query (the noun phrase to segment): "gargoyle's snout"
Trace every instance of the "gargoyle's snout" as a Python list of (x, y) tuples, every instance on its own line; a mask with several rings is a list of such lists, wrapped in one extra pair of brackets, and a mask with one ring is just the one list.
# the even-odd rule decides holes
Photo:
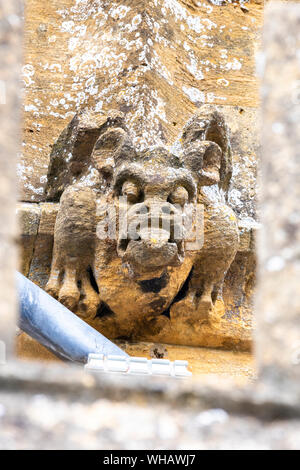
[(137, 204), (128, 211), (128, 218), (127, 231), (121, 233), (118, 243), (118, 253), (124, 260), (137, 265), (153, 268), (164, 266), (177, 266), (181, 264), (184, 259), (182, 214), (170, 203), (144, 203), (142, 204)]

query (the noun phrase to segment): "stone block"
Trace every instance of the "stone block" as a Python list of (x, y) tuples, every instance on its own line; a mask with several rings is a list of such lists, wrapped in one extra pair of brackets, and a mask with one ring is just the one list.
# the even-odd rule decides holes
[(34, 248), (39, 226), (40, 216), (41, 209), (38, 204), (18, 203), (17, 208), (17, 216), (19, 228), (19, 268), (20, 272), (26, 276), (28, 275), (31, 261), (33, 256)]
[(41, 287), (44, 287), (49, 277), (52, 257), (53, 239), (54, 227), (58, 209), (58, 205), (54, 203), (44, 203), (40, 205), (40, 223), (35, 243), (34, 250), (29, 272), (29, 279)]

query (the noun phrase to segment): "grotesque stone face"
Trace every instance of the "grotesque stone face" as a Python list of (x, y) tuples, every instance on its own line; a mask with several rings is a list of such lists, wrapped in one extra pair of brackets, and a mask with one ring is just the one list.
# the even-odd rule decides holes
[(122, 198), (126, 198), (127, 221), (126, 228), (119, 232), (118, 241), (118, 254), (122, 257), (122, 261), (130, 263), (135, 271), (142, 271), (169, 266), (180, 266), (184, 259), (184, 251), (183, 214), (187, 206), (196, 203), (196, 182), (191, 172), (185, 168), (178, 158), (161, 148), (157, 148), (139, 155), (138, 163), (120, 164), (116, 170), (114, 184), (114, 197), (117, 205), (122, 204)]
[[(177, 342), (186, 342), (187, 325), (197, 331), (201, 324), (204, 329), (198, 335), (208, 334), (213, 321), (214, 305), (220, 294), (224, 276), (237, 250), (238, 234), (235, 216), (226, 205), (207, 203), (201, 194), (202, 186), (219, 185), (226, 191), (231, 172), (228, 131), (223, 118), (218, 112), (204, 109), (201, 114), (191, 119), (184, 128), (181, 138), (171, 151), (169, 147), (153, 147), (142, 151), (135, 148), (121, 114), (113, 111), (93, 133), (90, 126), (85, 139), (81, 130), (79, 147), (87, 149), (92, 134), (95, 148), (87, 158), (76, 152), (76, 138), (74, 145), (75, 165), (71, 158), (70, 164), (64, 167), (64, 177), (68, 183), (64, 191), (62, 179), (54, 172), (55, 158), (50, 169), (48, 194), (57, 194), (62, 190), (59, 213), (56, 222), (52, 268), (47, 290), (67, 306), (110, 337), (124, 336), (136, 338), (169, 330)], [(102, 228), (102, 237), (99, 236), (98, 215), (105, 212), (110, 229)], [(199, 205), (203, 208), (201, 225), (195, 214)], [(201, 244), (189, 244), (194, 237), (202, 240)], [(182, 330), (182, 340), (177, 338)], [(91, 186), (92, 175), (96, 176)]]
[[(125, 128), (120, 126), (120, 121), (115, 114), (112, 120), (112, 127), (105, 128), (95, 145), (93, 156), (96, 166), (104, 176), (112, 179), (111, 187), (118, 216), (122, 212), (126, 219), (125, 227), (119, 228), (117, 252), (123, 263), (128, 263), (136, 274), (168, 266), (180, 266), (184, 259), (184, 240), (187, 235), (184, 220), (197, 202), (198, 186), (219, 183), (222, 151), (217, 143), (205, 140), (205, 121), (193, 122), (183, 134), (182, 150), (179, 155), (175, 155), (165, 148), (159, 147), (140, 152), (135, 149)], [(195, 220), (193, 217), (189, 229), (193, 232)]]

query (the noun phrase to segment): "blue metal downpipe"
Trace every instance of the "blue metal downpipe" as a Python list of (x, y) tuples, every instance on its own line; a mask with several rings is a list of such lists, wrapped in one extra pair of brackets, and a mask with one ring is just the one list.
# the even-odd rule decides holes
[(19, 307), (20, 311), (19, 324), (19, 328), (35, 339), (57, 356), (62, 359), (82, 363), (87, 363), (89, 354), (94, 353), (108, 355), (118, 355), (129, 357), (126, 353), (109, 340), (94, 329), (44, 291), (21, 274), (17, 272), (17, 287), (19, 299)]

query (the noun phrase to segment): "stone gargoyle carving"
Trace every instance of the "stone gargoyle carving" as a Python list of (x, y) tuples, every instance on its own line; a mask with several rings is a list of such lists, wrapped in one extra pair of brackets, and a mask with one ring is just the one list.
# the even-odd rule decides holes
[[(236, 217), (225, 203), (213, 202), (206, 197), (203, 187), (219, 185), (225, 193), (231, 173), (229, 134), (223, 116), (214, 109), (204, 107), (186, 125), (173, 151), (164, 147), (151, 148), (141, 151), (136, 149), (121, 113), (113, 111), (106, 116), (84, 113), (76, 116), (57, 142), (52, 152), (47, 191), (48, 200), (60, 202), (55, 228), (53, 255), (50, 277), (45, 290), (100, 331), (112, 338), (141, 338), (184, 323), (191, 326), (209, 324), (213, 315), (215, 301), (221, 294), (224, 277), (236, 253), (239, 239)], [(187, 227), (179, 228), (180, 221), (189, 219), (189, 230), (201, 245), (186, 240)], [(199, 218), (185, 215), (198, 213), (190, 208), (203, 207), (203, 224), (197, 225)], [(116, 228), (108, 223), (116, 220)], [(203, 238), (198, 234), (204, 229)]]

